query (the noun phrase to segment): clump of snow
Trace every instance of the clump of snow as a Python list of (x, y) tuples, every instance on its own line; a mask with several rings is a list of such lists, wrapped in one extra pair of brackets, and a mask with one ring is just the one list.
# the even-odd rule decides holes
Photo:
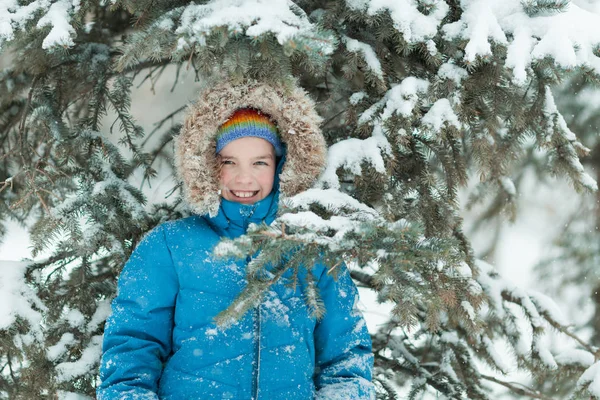
[(504, 358), (499, 354), (494, 346), (494, 344), (488, 337), (484, 336), (482, 339), (482, 343), (487, 353), (493, 361), (496, 366), (504, 373), (509, 373), (510, 369)]
[(433, 40), (429, 40), (426, 42), (426, 46), (428, 51), (431, 56), (433, 56), (437, 55), (438, 51), (437, 47), (434, 41)]
[[(203, 47), (206, 43), (205, 37), (215, 28), (226, 26), (230, 31), (242, 33), (251, 37), (256, 37), (268, 32), (273, 33), (280, 44), (284, 44), (296, 36), (310, 33), (314, 28), (307, 15), (296, 5), (290, 0), (275, 1), (263, 0), (216, 0), (208, 3), (199, 5), (193, 4), (186, 6), (181, 16), (180, 25), (175, 32), (186, 37), (189, 43), (197, 43)], [(325, 54), (331, 54), (335, 49), (332, 43), (317, 42), (322, 46), (321, 51)]]
[(546, 314), (555, 321), (564, 326), (568, 325), (568, 322), (561, 311), (557, 304), (549, 297), (539, 292), (532, 290), (528, 290), (528, 294), (539, 311)]
[(72, 345), (76, 342), (73, 333), (67, 332), (62, 335), (60, 339), (55, 345), (51, 346), (47, 349), (47, 359), (50, 361), (54, 361), (60, 358), (67, 350), (68, 346)]
[(361, 114), (358, 121), (359, 125), (371, 121), (378, 110), (385, 106), (384, 110), (381, 114), (381, 120), (387, 120), (395, 114), (405, 117), (409, 117), (413, 111), (419, 99), (419, 95), (427, 92), (429, 85), (428, 81), (411, 76), (404, 79), (401, 83), (394, 86), (378, 101)]
[(92, 372), (100, 359), (102, 352), (102, 335), (97, 335), (92, 337), (88, 346), (83, 350), (79, 359), (73, 362), (65, 362), (61, 363), (56, 366), (57, 376), (57, 382), (65, 382), (77, 377), (85, 375)]
[(71, 19), (74, 14), (78, 12), (80, 5), (80, 0), (59, 0), (55, 2), (51, 2), (46, 0), (35, 0), (26, 5), (20, 5), (17, 0), (5, 0), (0, 3), (0, 45), (5, 41), (10, 41), (14, 39), (15, 35), (15, 31), (24, 29), (26, 24), (37, 16), (41, 14), (41, 18), (38, 20), (37, 27), (42, 28), (47, 26), (51, 26), (50, 31), (44, 39), (42, 43), (42, 48), (49, 49), (55, 46), (65, 46), (69, 47), (74, 45), (73, 38), (75, 34)]
[[(567, 140), (575, 146), (580, 145), (575, 135), (568, 127), (564, 118), (556, 106), (553, 95), (550, 88), (546, 85), (545, 90), (545, 100), (544, 113), (547, 122), (546, 129), (546, 140), (550, 141), (555, 130)], [(576, 180), (590, 191), (597, 191), (598, 189), (597, 182), (589, 175), (585, 172), (581, 163), (577, 157), (571, 157), (569, 161), (571, 168), (577, 173)]]
[(467, 301), (462, 301), (461, 303), (461, 307), (467, 312), (467, 316), (468, 315), (470, 320), (475, 322), (476, 320), (476, 313), (472, 305)]
[(370, 45), (348, 37), (344, 37), (343, 40), (346, 45), (347, 50), (354, 53), (360, 53), (363, 57), (368, 67), (379, 79), (383, 80), (383, 72), (381, 64), (375, 52)]
[(43, 49), (48, 49), (58, 45), (68, 47), (74, 46), (73, 36), (75, 35), (75, 31), (70, 22), (70, 16), (79, 10), (79, 0), (60, 0), (50, 5), (47, 12), (38, 22), (37, 26), (40, 28), (48, 25), (53, 26), (41, 45)]
[(356, 228), (356, 223), (347, 217), (333, 216), (329, 219), (324, 219), (312, 212), (307, 211), (296, 213), (286, 213), (277, 220), (288, 225), (307, 228), (314, 232), (326, 232), (330, 230), (337, 231), (333, 238), (333, 239), (342, 238), (346, 232), (350, 231)]
[(439, 132), (443, 125), (447, 124), (460, 130), (461, 125), (448, 99), (443, 98), (436, 101), (430, 109), (421, 120), (424, 125), (430, 127), (435, 132)]
[(207, 328), (205, 332), (206, 336), (212, 339), (216, 336), (218, 335), (218, 330), (215, 328)]
[(0, 261), (0, 329), (7, 329), (15, 322), (17, 317), (23, 318), (33, 327), (39, 327), (42, 319), (41, 311), (47, 310), (47, 308), (37, 296), (33, 288), (28, 285), (25, 280), (25, 273), (28, 264), (26, 262)]
[(500, 176), (499, 181), (504, 191), (511, 196), (516, 196), (517, 191), (515, 186), (513, 182), (509, 177), (505, 176)]
[(455, 268), (458, 275), (465, 278), (472, 278), (472, 271), (468, 264), (467, 263), (463, 261), (464, 262), (459, 263)]
[(458, 21), (443, 26), (444, 38), (448, 40), (462, 39), (467, 41), (464, 58), (467, 62), (473, 62), (479, 56), (485, 57), (491, 55), (491, 43), (507, 46), (507, 66), (512, 67), (514, 75), (513, 81), (518, 84), (525, 84), (527, 72), (532, 62), (550, 57), (562, 68), (572, 68), (585, 65), (600, 74), (600, 59), (593, 54), (594, 49), (600, 41), (600, 15), (573, 3), (563, 12), (545, 16), (530, 16), (526, 13), (521, 0), (464, 0), (460, 2), (464, 11)]
[(85, 316), (79, 310), (75, 309), (71, 309), (66, 312), (65, 316), (65, 320), (68, 322), (71, 327), (75, 328), (83, 326), (85, 322)]
[(515, 350), (518, 355), (525, 357), (529, 357), (533, 339), (531, 335), (527, 335), (521, 334), (522, 335), (518, 335), (518, 340), (514, 347)]
[(527, 80), (527, 70), (532, 60), (531, 52), (535, 43), (530, 29), (526, 26), (516, 28), (514, 35), (514, 38), (512, 42), (508, 47), (507, 51), (506, 66), (513, 69), (513, 83), (517, 85), (524, 85)]
[(352, 105), (356, 105), (368, 95), (365, 92), (361, 91), (352, 94), (349, 99), (350, 104)]
[(92, 398), (88, 396), (82, 394), (71, 392), (69, 392), (60, 390), (57, 392), (57, 396), (58, 400), (92, 400)]
[(472, 62), (479, 55), (484, 56), (492, 54), (490, 40), (502, 44), (508, 44), (507, 38), (494, 13), (492, 1), (480, 0), (462, 1), (463, 8), (463, 12), (460, 20), (444, 26), (445, 39), (452, 40), (460, 38), (469, 40), (465, 50), (465, 60)]
[(564, 119), (558, 110), (551, 90), (549, 86), (545, 86), (545, 103), (543, 111), (547, 121), (548, 141), (550, 140), (550, 137), (554, 130), (555, 122), (554, 120), (556, 119), (559, 127), (563, 135), (567, 140), (572, 141), (576, 140), (576, 136), (568, 127)]
[(111, 305), (109, 300), (104, 300), (99, 302), (98, 303), (96, 309), (94, 313), (90, 319), (86, 327), (86, 332), (91, 333), (95, 331), (108, 317), (111, 313)]
[(244, 253), (240, 249), (240, 248), (230, 241), (224, 241), (222, 240), (215, 246), (214, 251), (215, 256), (220, 257), (224, 257), (228, 256), (235, 257), (243, 257)]
[(582, 374), (577, 383), (577, 387), (582, 387), (587, 386), (587, 391), (592, 395), (600, 399), (600, 360), (592, 365)]
[(592, 366), (594, 363), (595, 359), (594, 355), (585, 350), (575, 349), (566, 349), (562, 351), (554, 357), (557, 363), (565, 365), (576, 365), (586, 367), (586, 368)]
[(360, 212), (368, 214), (374, 217), (378, 217), (378, 212), (348, 195), (337, 190), (329, 189), (319, 189), (313, 188), (302, 192), (294, 196), (285, 199), (284, 203), (287, 207), (308, 210), (311, 204), (317, 203), (328, 211), (337, 212), (341, 209), (346, 209)]
[(458, 344), (460, 340), (458, 336), (457, 332), (443, 332), (440, 336), (440, 341), (444, 343), (456, 345)]
[(449, 11), (449, 7), (444, 0), (433, 0), (428, 2), (431, 7), (431, 11), (426, 15), (420, 12), (417, 7), (417, 2), (410, 0), (375, 0), (371, 1), (359, 0), (345, 0), (348, 7), (355, 10), (365, 11), (370, 15), (375, 15), (382, 12), (388, 12), (394, 22), (394, 26), (403, 36), (404, 40), (410, 43), (426, 42), (437, 34), (438, 28), (441, 22)]
[(14, 40), (15, 28), (22, 29), (28, 21), (34, 18), (36, 12), (41, 9), (44, 10), (44, 4), (47, 8), (47, 3), (42, 1), (34, 1), (25, 6), (19, 5), (17, 0), (5, 0), (0, 3), (0, 42)]
[(386, 173), (385, 165), (382, 152), (388, 154), (391, 152), (390, 145), (382, 131), (380, 123), (375, 123), (372, 137), (363, 140), (354, 138), (343, 140), (329, 147), (327, 161), (327, 167), (319, 179), (320, 185), (335, 189), (341, 188), (336, 172), (338, 168), (342, 168), (356, 175), (361, 175), (362, 171), (361, 164), (366, 161), (374, 167), (377, 172)]
[(382, 114), (382, 119), (386, 120), (395, 114), (399, 114), (405, 117), (409, 117), (411, 114), (418, 101), (418, 95), (426, 92), (429, 86), (429, 82), (425, 80), (414, 77), (407, 77), (400, 84), (393, 87), (389, 90), (385, 97), (386, 103), (385, 108)]
[(465, 69), (458, 66), (450, 62), (446, 62), (439, 67), (437, 75), (442, 79), (448, 79), (453, 81), (456, 85), (460, 85), (463, 79), (465, 79), (468, 77), (468, 73)]
[(541, 343), (541, 338), (536, 334), (533, 341), (533, 350), (539, 355), (540, 359), (548, 368), (553, 370), (558, 368), (558, 365), (550, 351), (549, 351), (547, 346)]

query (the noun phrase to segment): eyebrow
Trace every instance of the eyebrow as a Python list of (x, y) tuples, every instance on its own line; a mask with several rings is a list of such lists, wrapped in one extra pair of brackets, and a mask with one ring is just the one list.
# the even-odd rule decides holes
[(274, 158), (272, 154), (268, 154), (266, 155), (259, 156), (257, 157), (252, 158), (256, 160), (267, 159), (272, 159)]
[[(275, 158), (272, 154), (265, 154), (267, 155), (263, 155), (251, 158), (254, 160), (271, 159), (271, 160)], [(231, 156), (221, 155), (219, 153), (219, 157), (222, 159), (238, 159), (234, 156)]]

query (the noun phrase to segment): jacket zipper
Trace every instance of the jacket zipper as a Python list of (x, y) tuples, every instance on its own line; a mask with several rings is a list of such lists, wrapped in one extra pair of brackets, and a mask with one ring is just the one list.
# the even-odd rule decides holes
[[(256, 361), (255, 368), (255, 372), (253, 375), (253, 391), (252, 400), (259, 400), (260, 369), (260, 361), (261, 353), (260, 355), (261, 339), (261, 319), (260, 304), (254, 309), (255, 321), (254, 327), (256, 340), (255, 341), (256, 346), (255, 351), (255, 357)], [(253, 213), (255, 209), (252, 209), (249, 215), (244, 220), (243, 227), (245, 232), (248, 230), (249, 220)], [(248, 263), (251, 260), (247, 260)]]
[(259, 400), (260, 371), (261, 347), (261, 318), (260, 305), (254, 309), (255, 315), (255, 325), (256, 347), (255, 351), (256, 363), (256, 373), (252, 375), (254, 375), (254, 380), (253, 385), (254, 389), (253, 398), (255, 400)]

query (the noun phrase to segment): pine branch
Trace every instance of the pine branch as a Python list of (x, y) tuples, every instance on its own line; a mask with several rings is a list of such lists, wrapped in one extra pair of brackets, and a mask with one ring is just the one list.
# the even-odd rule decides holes
[(497, 378), (483, 374), (479, 375), (484, 379), (498, 384), (503, 386), (507, 388), (517, 395), (524, 396), (535, 399), (550, 400), (555, 400), (554, 398), (548, 397), (539, 392), (525, 386), (519, 383), (515, 383), (503, 381)]
[[(545, 310), (541, 309), (539, 312), (550, 325), (562, 333), (572, 338), (590, 353), (596, 356), (596, 358), (600, 357), (600, 350), (590, 345), (573, 333), (566, 327), (554, 319), (550, 313)], [(503, 290), (502, 295), (503, 299), (512, 303), (522, 305), (521, 299), (516, 297), (509, 292)]]
[(531, 17), (552, 15), (556, 13), (565, 12), (572, 0), (526, 0), (522, 2), (524, 11)]

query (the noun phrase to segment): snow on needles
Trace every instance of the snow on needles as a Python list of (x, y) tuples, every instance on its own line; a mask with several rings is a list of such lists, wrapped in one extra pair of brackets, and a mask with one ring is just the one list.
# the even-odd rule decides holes
[(372, 137), (363, 140), (354, 138), (343, 140), (330, 146), (328, 152), (327, 166), (320, 178), (319, 183), (323, 186), (334, 189), (339, 189), (341, 186), (336, 172), (338, 168), (342, 167), (346, 170), (356, 175), (362, 175), (361, 163), (365, 161), (371, 163), (377, 172), (386, 173), (384, 160), (381, 153), (391, 153), (390, 145), (385, 136), (379, 123), (375, 123)]
[(474, 62), (477, 56), (487, 56), (492, 54), (491, 43), (495, 43), (507, 46), (507, 66), (513, 68), (513, 83), (520, 85), (526, 84), (527, 70), (534, 61), (550, 57), (562, 68), (573, 68), (579, 66), (587, 66), (600, 75), (600, 58), (594, 55), (594, 49), (600, 42), (600, 15), (571, 3), (566, 11), (548, 15), (529, 16), (525, 11), (521, 0), (461, 0), (461, 6), (464, 11), (460, 20), (446, 25), (442, 29), (446, 40), (462, 39), (468, 41), (464, 57), (465, 61)]
[[(508, 282), (500, 278), (495, 272), (493, 267), (481, 260), (477, 260), (476, 264), (480, 273), (476, 279), (486, 294), (489, 300), (489, 308), (500, 318), (505, 318), (507, 312), (514, 313), (511, 308), (505, 306), (505, 301), (504, 296), (507, 296), (519, 303), (526, 316), (528, 322), (534, 328), (544, 328), (546, 325), (544, 316), (548, 317), (562, 325), (566, 325), (566, 321), (556, 304), (549, 298), (537, 292), (523, 290)], [(548, 368), (553, 369), (557, 367), (557, 363), (553, 356), (547, 348), (541, 341), (542, 339), (540, 335), (532, 335), (531, 350), (538, 354), (540, 359)], [(521, 343), (515, 347), (515, 350), (523, 355), (527, 355), (528, 347)]]
[[(230, 30), (244, 32), (247, 36), (256, 37), (268, 32), (274, 34), (280, 44), (284, 44), (295, 36), (311, 31), (313, 27), (305, 13), (290, 0), (215, 0), (206, 4), (196, 5), (192, 4), (186, 7), (181, 17), (181, 25), (177, 28), (176, 33), (185, 35), (190, 41), (205, 45), (205, 35), (209, 34), (215, 27), (227, 26)], [(334, 50), (333, 46), (326, 46), (322, 49), (325, 54), (330, 54)]]
[(587, 386), (587, 391), (598, 399), (600, 396), (600, 360), (588, 368), (579, 379), (577, 383), (577, 387), (583, 387)]
[[(550, 87), (546, 86), (545, 89), (545, 105), (543, 110), (546, 121), (546, 140), (550, 141), (554, 130), (557, 129), (560, 135), (561, 135), (568, 141), (575, 145), (580, 144), (577, 141), (576, 135), (569, 129), (564, 118), (559, 111), (555, 103)], [(595, 191), (598, 190), (597, 182), (588, 174), (584, 170), (584, 168), (578, 157), (570, 157), (569, 160), (570, 165), (577, 175), (576, 179), (585, 187), (591, 191)]]
[(48, 25), (52, 27), (42, 44), (42, 49), (48, 49), (56, 45), (60, 45), (69, 47), (75, 45), (72, 38), (75, 34), (75, 30), (70, 23), (70, 16), (79, 9), (79, 0), (75, 0), (71, 1), (67, 0), (61, 0), (51, 5), (48, 11), (38, 22), (37, 26), (40, 28)]
[(401, 83), (394, 86), (386, 92), (383, 98), (363, 112), (359, 118), (358, 123), (363, 124), (372, 120), (376, 112), (383, 107), (385, 108), (381, 114), (381, 119), (386, 120), (396, 114), (408, 118), (412, 113), (419, 100), (419, 95), (426, 93), (429, 87), (429, 82), (425, 80), (411, 76), (404, 79)]
[(4, 330), (8, 328), (15, 322), (17, 317), (24, 319), (33, 327), (37, 327), (42, 320), (42, 316), (39, 310), (45, 311), (46, 307), (37, 296), (34, 291), (25, 281), (25, 272), (28, 264), (24, 262), (2, 261), (0, 263), (0, 329)]
[(409, 43), (426, 42), (437, 34), (438, 28), (441, 22), (449, 11), (449, 7), (444, 0), (431, 0), (427, 2), (430, 8), (430, 12), (426, 15), (420, 12), (417, 7), (417, 2), (413, 0), (345, 0), (348, 7), (355, 10), (365, 11), (370, 15), (374, 15), (388, 10), (394, 23), (394, 27), (403, 34), (404, 39)]
[(299, 208), (305, 210), (309, 209), (310, 204), (317, 203), (329, 211), (339, 212), (342, 208), (348, 209), (368, 215), (372, 218), (379, 218), (377, 211), (360, 202), (351, 196), (337, 190), (329, 189), (319, 189), (313, 188), (302, 192), (292, 197), (283, 199), (285, 206), (292, 208)]
[(66, 382), (80, 376), (86, 375), (96, 368), (97, 365), (102, 353), (102, 335), (93, 336), (88, 346), (84, 348), (79, 359), (72, 362), (64, 362), (57, 365), (56, 369), (58, 373), (57, 380), (59, 382)]
[(74, 45), (73, 39), (75, 35), (75, 30), (71, 23), (72, 16), (79, 11), (80, 5), (80, 0), (61, 0), (53, 2), (46, 0), (39, 0), (33, 1), (26, 5), (19, 5), (18, 0), (0, 0), (0, 47), (4, 41), (10, 41), (14, 39), (16, 31), (25, 29), (27, 23), (41, 14), (41, 18), (37, 22), (36, 28), (51, 27), (50, 31), (43, 40), (42, 49), (50, 49), (55, 46), (62, 46), (69, 47)]
[(383, 73), (381, 64), (375, 52), (370, 45), (348, 37), (344, 37), (343, 40), (345, 42), (347, 50), (354, 53), (361, 53), (370, 70), (380, 79), (383, 80)]
[(427, 113), (422, 119), (423, 125), (428, 126), (436, 132), (439, 132), (445, 122), (446, 123), (459, 129), (462, 127), (448, 99), (443, 98), (436, 101)]

